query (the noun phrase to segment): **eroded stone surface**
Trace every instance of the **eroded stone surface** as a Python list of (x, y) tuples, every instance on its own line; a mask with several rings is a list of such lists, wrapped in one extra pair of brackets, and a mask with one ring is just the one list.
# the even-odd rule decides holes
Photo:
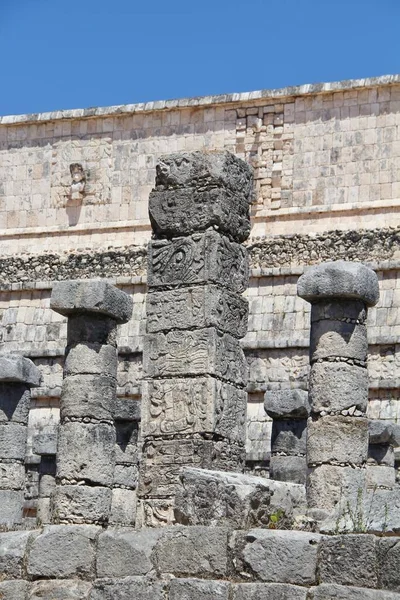
[(270, 417), (274, 419), (303, 419), (308, 417), (310, 413), (310, 405), (307, 391), (299, 389), (286, 389), (285, 388), (278, 390), (269, 390), (265, 393), (264, 404), (265, 410)]
[(317, 419), (309, 418), (307, 428), (307, 459), (309, 465), (321, 463), (327, 463), (349, 465), (361, 465), (366, 462), (368, 447), (368, 422), (366, 418), (357, 417), (328, 416)]
[(23, 383), (29, 386), (34, 387), (39, 386), (41, 381), (41, 375), (39, 370), (30, 359), (17, 355), (8, 354), (6, 355), (2, 354), (0, 357), (0, 382), (19, 383)]
[(368, 401), (368, 373), (366, 368), (344, 362), (332, 362), (320, 362), (313, 364), (310, 371), (309, 388), (310, 403), (314, 412), (340, 413), (352, 409), (365, 413)]

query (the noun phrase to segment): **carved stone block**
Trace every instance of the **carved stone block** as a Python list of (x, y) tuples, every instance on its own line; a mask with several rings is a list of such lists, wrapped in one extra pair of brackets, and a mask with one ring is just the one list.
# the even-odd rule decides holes
[(6, 489), (4, 490), (0, 489), (0, 504), (1, 508), (0, 513), (0, 525), (11, 526), (22, 522), (22, 509), (24, 501), (24, 494), (23, 490), (12, 490)]
[(21, 462), (0, 462), (0, 489), (19, 490), (24, 489), (25, 481), (25, 465)]
[(112, 490), (112, 497), (109, 523), (115, 526), (134, 526), (136, 518), (136, 505), (137, 503), (136, 490), (116, 488)]
[(109, 420), (113, 420), (116, 392), (116, 380), (111, 377), (95, 375), (75, 375), (66, 377), (63, 382), (60, 405), (61, 409), (61, 419), (68, 417), (76, 417), (80, 418), (87, 417), (98, 419)]
[(172, 377), (206, 375), (213, 375), (222, 379), (240, 386), (245, 386), (247, 379), (247, 363), (238, 341), (228, 334), (218, 334), (215, 329), (205, 329), (192, 331), (172, 331), (166, 334), (160, 333), (147, 335), (144, 342), (144, 370), (148, 377)]
[(103, 375), (111, 377), (116, 377), (117, 369), (117, 355), (116, 348), (110, 345), (94, 344), (77, 344), (67, 349), (64, 367), (64, 375), (79, 375), (83, 374), (92, 375)]
[(166, 379), (142, 382), (142, 432), (143, 436), (200, 433), (215, 433), (225, 438), (235, 441), (244, 442), (245, 438), (245, 420), (247, 400), (247, 395), (246, 391), (211, 377), (200, 378)]
[(354, 468), (350, 466), (344, 467), (328, 464), (323, 464), (308, 470), (307, 481), (307, 501), (310, 508), (316, 508), (330, 512), (343, 500), (348, 500), (350, 504), (350, 508), (353, 512), (357, 512), (357, 504), (360, 493), (364, 488), (365, 476), (366, 470), (363, 468)]
[(223, 287), (239, 293), (244, 292), (248, 285), (249, 275), (249, 266), (247, 250), (240, 244), (234, 242), (214, 231), (208, 231), (203, 234), (197, 234), (168, 241), (164, 240), (152, 241), (149, 245), (148, 276), (148, 284), (150, 288), (184, 285), (199, 283), (217, 283)]
[(307, 467), (307, 461), (305, 456), (272, 455), (270, 461), (270, 478), (277, 481), (282, 481), (295, 483), (304, 485), (306, 483)]
[(368, 345), (367, 340), (367, 330), (365, 324), (360, 324), (350, 323), (333, 320), (323, 320), (314, 322), (312, 326), (310, 341), (310, 359), (311, 363), (321, 359), (340, 357), (354, 359), (363, 362), (367, 360)]
[(215, 285), (207, 285), (205, 286), (189, 287), (180, 289), (150, 292), (147, 296), (147, 332), (152, 333), (173, 329), (186, 329), (215, 327), (238, 338), (244, 337), (247, 333), (248, 303), (245, 299), (238, 295)]
[(368, 448), (368, 420), (364, 418), (333, 416), (327, 416), (315, 420), (311, 418), (308, 419), (307, 430), (307, 457), (309, 465), (323, 463), (327, 463), (349, 465), (362, 465), (366, 463)]
[(249, 205), (251, 201), (253, 180), (250, 166), (229, 152), (207, 154), (200, 152), (176, 154), (162, 157), (157, 166), (156, 186), (149, 196), (149, 214), (153, 230), (156, 234), (171, 237), (190, 234), (196, 231), (202, 231), (212, 226), (216, 227), (239, 241), (243, 241), (248, 237), (250, 230)]
[(306, 455), (307, 419), (301, 420), (274, 420), (272, 425), (271, 448), (271, 453), (280, 453), (288, 455)]
[(24, 460), (26, 451), (27, 427), (18, 423), (0, 423), (0, 459), (8, 459), (20, 461)]
[(183, 466), (189, 466), (201, 468), (211, 468), (230, 471), (241, 470), (244, 458), (244, 445), (231, 444), (227, 441), (220, 441), (198, 438), (191, 439), (153, 440), (144, 443), (139, 486), (139, 495), (157, 497), (174, 496), (180, 484), (180, 471)]
[(114, 453), (116, 440), (114, 427), (106, 423), (93, 423), (70, 422), (64, 424), (60, 429), (59, 437), (57, 469), (57, 477), (61, 479), (87, 481), (93, 484), (112, 485), (113, 481)]
[(265, 393), (264, 400), (264, 409), (269, 416), (274, 419), (303, 419), (308, 417), (311, 409), (309, 401), (309, 396), (307, 391), (300, 389), (282, 389), (278, 390), (269, 390)]
[(336, 413), (355, 407), (358, 411), (365, 413), (367, 408), (368, 396), (368, 373), (366, 368), (344, 362), (332, 362), (322, 362), (313, 364), (310, 371), (309, 388), (309, 397), (313, 412), (320, 412), (322, 411)]
[(88, 523), (101, 524), (108, 521), (111, 503), (111, 489), (106, 487), (79, 485), (61, 485), (56, 487), (51, 503), (51, 508), (53, 516), (53, 522), (58, 523), (68, 523), (83, 524)]

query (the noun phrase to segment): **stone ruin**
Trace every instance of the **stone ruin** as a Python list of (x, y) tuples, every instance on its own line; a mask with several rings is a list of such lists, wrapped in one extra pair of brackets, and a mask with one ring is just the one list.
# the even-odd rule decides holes
[(308, 388), (265, 392), (265, 410), (273, 420), (269, 478), (244, 474), (247, 366), (239, 340), (246, 334), (248, 309), (242, 294), (247, 287), (249, 268), (244, 242), (250, 232), (251, 168), (231, 153), (199, 153), (171, 155), (160, 160), (148, 207), (154, 234), (149, 250), (147, 310), (147, 331), (143, 355), (144, 375), (140, 437), (131, 434), (129, 402), (117, 400), (117, 326), (129, 320), (133, 311), (130, 297), (104, 280), (57, 282), (52, 291), (51, 308), (69, 319), (55, 472), (42, 473), (37, 524), (23, 518), (25, 476), (24, 465), (31, 387), (40, 385), (40, 372), (29, 359), (12, 354), (0, 357), (0, 596), (4, 600), (197, 600), (323, 600), (400, 599), (400, 489), (395, 479), (393, 448), (399, 444), (398, 425), (367, 419), (367, 312), (380, 298), (376, 273), (359, 263), (336, 261), (309, 268), (298, 280), (298, 296), (311, 303), (310, 372)]

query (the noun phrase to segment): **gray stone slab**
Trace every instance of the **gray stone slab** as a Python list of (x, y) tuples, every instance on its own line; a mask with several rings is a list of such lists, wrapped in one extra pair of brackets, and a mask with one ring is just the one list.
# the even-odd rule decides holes
[(226, 575), (228, 567), (228, 534), (225, 528), (213, 528), (197, 526), (193, 527), (175, 526), (164, 529), (164, 534), (157, 542), (154, 550), (153, 557), (155, 568), (162, 573), (178, 574), (182, 576), (219, 577)]
[(92, 591), (90, 596), (90, 600), (165, 600), (165, 584), (152, 578), (142, 577), (128, 577), (121, 579), (100, 579), (94, 582)]
[(244, 443), (245, 439), (247, 400), (247, 394), (246, 390), (218, 380), (213, 377), (197, 377), (195, 378), (184, 378), (162, 379), (142, 382), (142, 417), (141, 430), (143, 436), (197, 433), (215, 433), (227, 439)]
[(310, 600), (390, 600), (399, 600), (400, 595), (386, 591), (380, 591), (375, 589), (371, 589), (356, 587), (349, 587), (332, 584), (323, 584), (310, 590)]
[(236, 570), (237, 574), (244, 573), (248, 576), (264, 581), (280, 583), (290, 583), (298, 585), (310, 585), (316, 583), (316, 577), (318, 546), (321, 536), (317, 534), (295, 531), (259, 529), (253, 529), (247, 532), (237, 532), (234, 537), (234, 546), (233, 550), (236, 561)]
[(136, 521), (137, 505), (137, 495), (136, 490), (114, 488), (112, 491), (111, 507), (110, 509), (109, 524), (115, 526), (134, 526)]
[(304, 485), (306, 483), (307, 467), (306, 456), (294, 456), (272, 455), (270, 459), (270, 478), (277, 481), (286, 482), (290, 482)]
[(111, 489), (106, 487), (77, 485), (64, 485), (56, 487), (52, 504), (53, 508), (55, 522), (66, 523), (73, 523), (82, 524), (87, 523), (102, 524), (108, 521), (111, 504)]
[(361, 300), (358, 301), (353, 299), (348, 300), (344, 299), (334, 298), (333, 301), (326, 300), (320, 303), (314, 303), (311, 308), (311, 323), (326, 319), (330, 321), (334, 321), (349, 322), (365, 324), (367, 317), (367, 309), (364, 302)]
[(247, 300), (235, 293), (215, 285), (205, 285), (171, 290), (157, 291), (151, 291), (147, 296), (146, 310), (147, 314), (147, 332), (152, 333), (174, 329), (185, 329), (215, 327), (221, 331), (228, 333), (238, 338), (244, 337), (247, 333), (248, 315), (248, 304)]
[(194, 152), (165, 156), (160, 159), (157, 166), (156, 186), (149, 196), (149, 215), (153, 230), (158, 235), (173, 237), (190, 234), (197, 231), (203, 231), (213, 226), (238, 241), (244, 241), (250, 233), (250, 223), (249, 206), (252, 196), (252, 171), (248, 164), (228, 152), (208, 154), (200, 152)]
[(138, 477), (138, 465), (116, 464), (114, 472), (114, 485), (121, 486), (134, 489), (137, 487)]
[(89, 417), (102, 420), (112, 420), (114, 415), (116, 392), (116, 378), (98, 375), (75, 375), (65, 377), (63, 381), (60, 404), (61, 412), (61, 419), (68, 417)]
[(27, 428), (26, 426), (18, 423), (8, 422), (0, 422), (0, 459), (4, 459), (22, 461), (24, 460), (26, 452)]
[(368, 348), (367, 337), (367, 329), (365, 324), (350, 323), (333, 320), (321, 320), (312, 323), (310, 341), (310, 361), (314, 362), (318, 360), (329, 358), (340, 357), (354, 359), (365, 362), (367, 359)]
[(171, 241), (162, 240), (149, 242), (148, 272), (147, 276), (149, 288), (205, 283), (216, 283), (235, 292), (242, 293), (247, 289), (249, 277), (249, 265), (247, 251), (243, 246), (234, 242), (214, 231), (209, 231), (205, 233), (175, 239)]
[(0, 357), (0, 382), (19, 383), (23, 383), (31, 387), (39, 386), (41, 381), (41, 374), (39, 370), (30, 359), (14, 354), (2, 354)]
[(321, 465), (309, 470), (307, 477), (307, 497), (310, 508), (317, 508), (332, 512), (343, 500), (355, 516), (358, 512), (357, 505), (359, 501), (360, 490), (363, 491), (365, 484), (365, 469), (360, 468), (344, 467), (326, 464)]
[(238, 340), (227, 334), (218, 334), (214, 328), (200, 330), (188, 331), (171, 331), (167, 333), (149, 334), (145, 337), (143, 355), (143, 367), (147, 376), (157, 378), (206, 375), (213, 375), (223, 380), (243, 387), (247, 380), (248, 366)]
[(0, 504), (1, 508), (0, 515), (0, 524), (9, 527), (22, 523), (22, 515), (24, 499), (24, 491), (22, 490), (0, 489)]
[(25, 564), (24, 559), (29, 539), (34, 536), (39, 532), (21, 531), (15, 531), (13, 532), (0, 532), (0, 572), (3, 577), (9, 579), (22, 579), (23, 577)]
[(181, 486), (175, 499), (175, 517), (177, 522), (188, 525), (230, 526), (237, 528), (245, 528), (271, 525), (273, 518), (279, 519), (279, 526), (291, 526), (298, 515), (304, 515), (307, 511), (304, 486), (283, 483), (260, 477), (229, 472), (215, 471), (185, 467), (181, 472)]
[(309, 397), (313, 412), (341, 413), (341, 411), (357, 410), (365, 413), (368, 401), (368, 374), (367, 369), (361, 366), (353, 365), (343, 362), (329, 362), (314, 363), (311, 368), (309, 382)]
[(141, 401), (137, 399), (126, 397), (117, 397), (115, 403), (114, 413), (114, 417), (115, 421), (141, 421)]
[(67, 578), (78, 577), (86, 578), (94, 576), (95, 541), (101, 530), (97, 527), (89, 525), (53, 525), (45, 527), (42, 534), (36, 537), (30, 547), (27, 565), (27, 571), (30, 576), (35, 577)]
[(311, 303), (335, 298), (361, 300), (368, 306), (373, 306), (379, 301), (379, 286), (378, 279), (374, 271), (360, 263), (339, 260), (339, 261), (323, 263), (310, 268), (299, 278), (297, 290), (298, 295)]
[(377, 587), (376, 550), (376, 546), (377, 540), (376, 536), (363, 534), (327, 536), (322, 538), (319, 548), (319, 583), (334, 583), (342, 585), (347, 585), (369, 587), (373, 588)]
[(97, 564), (97, 575), (101, 578), (121, 577), (145, 575), (149, 573), (153, 568), (152, 555), (157, 541), (161, 538), (164, 533), (164, 529), (157, 529), (145, 528), (140, 530), (126, 529), (122, 530), (114, 529), (110, 529), (101, 534), (98, 541)]
[(399, 568), (400, 556), (400, 538), (396, 537), (385, 537), (377, 539), (376, 543), (377, 549), (377, 557), (378, 587), (389, 590), (400, 592), (400, 572)]
[(274, 419), (272, 426), (271, 443), (271, 453), (275, 454), (278, 453), (297, 456), (306, 454), (307, 420), (308, 419), (294, 420), (278, 420)]
[(85, 280), (77, 281), (65, 281), (55, 282), (53, 286), (50, 305), (53, 310), (63, 315), (67, 316), (71, 314), (84, 313), (99, 313), (112, 318), (120, 322), (126, 322), (131, 318), (133, 305), (132, 300), (127, 294), (105, 281)]
[(366, 418), (356, 417), (327, 416), (316, 419), (309, 418), (307, 428), (307, 455), (308, 465), (323, 463), (327, 463), (349, 465), (361, 465), (366, 462), (368, 450), (368, 422)]
[(24, 489), (25, 481), (25, 467), (22, 461), (20, 462), (0, 462), (0, 490), (20, 490)]
[(230, 597), (230, 583), (226, 581), (219, 581), (205, 580), (190, 578), (177, 578), (171, 580), (169, 591), (169, 600), (228, 600)]
[(90, 592), (92, 588), (92, 583), (78, 580), (67, 580), (42, 581), (37, 581), (31, 584), (27, 600), (88, 600), (90, 597)]
[(370, 445), (385, 444), (389, 445), (393, 442), (394, 432), (394, 425), (391, 421), (385, 420), (378, 420), (372, 419), (368, 421), (369, 441)]
[(3, 600), (25, 600), (29, 585), (27, 581), (19, 580), (20, 581), (14, 580), (15, 581), (9, 580), (11, 581), (4, 581), (0, 582), (0, 598)]
[(102, 375), (116, 378), (117, 368), (117, 355), (116, 348), (110, 345), (92, 344), (78, 344), (68, 349), (65, 357), (64, 372), (66, 376), (71, 375), (79, 375), (83, 374), (94, 375)]
[(52, 427), (49, 427), (44, 430), (40, 431), (32, 437), (32, 449), (33, 453), (40, 455), (54, 455), (57, 453), (58, 431), (58, 423), (54, 423)]
[(367, 488), (371, 489), (382, 488), (393, 489), (396, 484), (396, 472), (394, 466), (374, 465), (367, 465), (366, 472), (366, 484)]
[(6, 383), (0, 383), (0, 422), (15, 422), (27, 425), (31, 399), (31, 394), (26, 384), (21, 384), (4, 382)]
[(214, 440), (198, 438), (188, 439), (167, 439), (145, 440), (140, 468), (139, 491), (139, 496), (149, 496), (161, 498), (167, 496), (174, 496), (180, 486), (180, 475), (182, 466), (231, 471), (241, 471), (244, 463), (244, 445), (234, 444), (226, 440)]
[(57, 476), (62, 479), (87, 481), (93, 484), (112, 485), (114, 474), (114, 454), (116, 439), (115, 426), (104, 422), (94, 423), (68, 422), (60, 426), (57, 460)]
[(307, 600), (308, 588), (288, 584), (274, 583), (245, 583), (233, 585), (233, 600)]
[(67, 329), (67, 345), (73, 345), (77, 343), (93, 343), (106, 344), (116, 346), (117, 340), (118, 322), (114, 319), (98, 313), (70, 314), (68, 318)]
[(308, 417), (310, 413), (310, 405), (307, 391), (299, 389), (282, 389), (278, 390), (269, 390), (265, 393), (264, 400), (264, 408), (268, 415), (274, 419), (297, 418), (303, 419)]

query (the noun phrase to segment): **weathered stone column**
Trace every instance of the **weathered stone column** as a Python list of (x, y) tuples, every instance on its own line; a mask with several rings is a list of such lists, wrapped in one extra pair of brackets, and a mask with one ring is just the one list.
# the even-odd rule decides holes
[(267, 391), (265, 394), (264, 407), (267, 413), (273, 420), (272, 426), (270, 472), (270, 478), (274, 480), (305, 484), (307, 471), (306, 454), (306, 443), (307, 419), (310, 413), (310, 408), (308, 398), (308, 392), (300, 389), (280, 389), (282, 390)]
[(132, 302), (128, 295), (104, 281), (72, 281), (55, 283), (51, 298), (51, 308), (57, 312), (68, 317), (67, 341), (60, 409), (60, 423), (57, 458), (56, 487), (52, 501), (53, 522), (78, 523), (103, 523), (108, 521), (110, 510), (115, 464), (115, 450), (116, 434), (113, 420), (117, 380), (117, 324), (128, 321), (132, 312)]
[(247, 365), (238, 340), (247, 332), (248, 305), (241, 295), (248, 283), (248, 259), (246, 250), (240, 243), (248, 237), (250, 229), (249, 207), (252, 191), (251, 167), (230, 153), (207, 153), (195, 152), (178, 154), (162, 158), (157, 166), (156, 186), (150, 195), (149, 212), (155, 238), (149, 246), (147, 312), (147, 333), (144, 346), (144, 371), (142, 413), (143, 449), (139, 480), (139, 493), (144, 524), (156, 526), (173, 522), (173, 500), (179, 485), (180, 467), (187, 466), (241, 471), (244, 459)]
[(309, 397), (311, 406), (311, 415), (308, 421), (307, 434), (307, 461), (308, 467), (307, 496), (309, 509), (317, 509), (321, 516), (332, 512), (342, 496), (350, 495), (350, 504), (357, 501), (357, 494), (363, 493), (365, 481), (365, 469), (368, 451), (368, 421), (366, 417), (368, 394), (367, 353), (368, 349), (366, 321), (367, 307), (376, 304), (379, 298), (378, 278), (372, 270), (359, 263), (338, 261), (315, 266), (304, 273), (298, 281), (298, 295), (312, 304), (311, 317)]
[(394, 446), (396, 445), (394, 428), (396, 427), (392, 422), (381, 420), (369, 420), (369, 441), (367, 467), (367, 488), (372, 489), (380, 488), (387, 489), (393, 489), (396, 482), (395, 461)]
[(40, 372), (34, 364), (29, 359), (16, 355), (0, 355), (0, 524), (11, 526), (21, 523), (23, 515), (25, 476), (24, 458), (25, 460), (29, 413), (31, 397), (30, 388), (40, 384)]

